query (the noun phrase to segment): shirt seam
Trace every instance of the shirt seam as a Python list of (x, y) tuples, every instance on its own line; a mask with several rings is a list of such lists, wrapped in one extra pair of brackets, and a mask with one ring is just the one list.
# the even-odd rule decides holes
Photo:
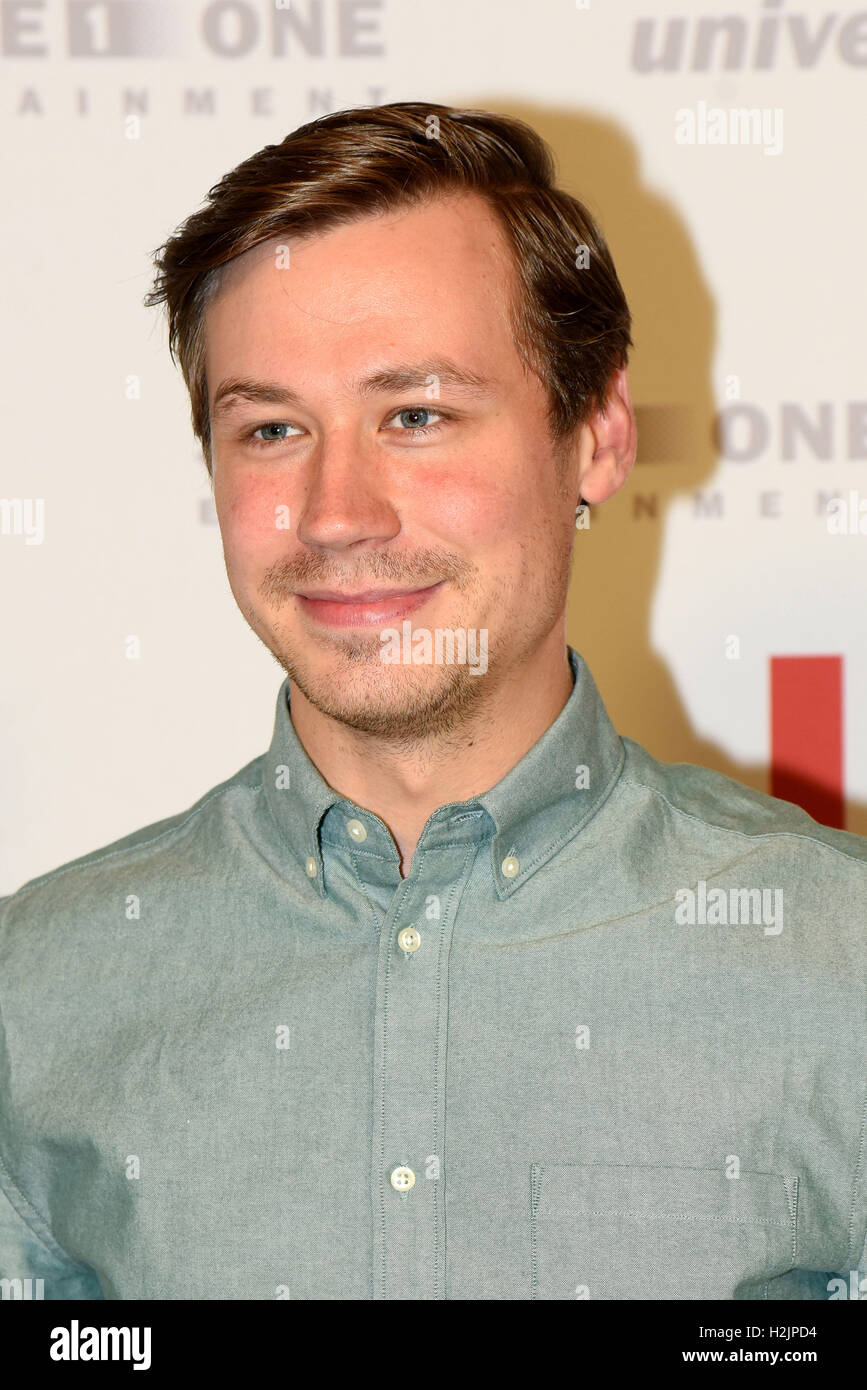
[(228, 788), (221, 786), (187, 814), (181, 822), (162, 831), (149, 838), (138, 841), (135, 845), (119, 847), (82, 862), (77, 861), (54, 869), (23, 885), (8, 897), (9, 904), (29, 893), (74, 871), (83, 871), (121, 855), (132, 854), (155, 844), (164, 837), (178, 833), (213, 801), (227, 793)]
[(802, 840), (841, 857), (858, 866), (867, 872), (867, 862), (826, 843), (818, 837), (791, 830), (763, 831), (743, 831), (736, 828), (721, 825), (685, 810), (671, 801), (663, 792), (647, 783), (638, 781), (628, 776), (623, 776), (620, 782), (649, 792), (664, 801), (675, 813), (700, 825), (728, 834), (748, 839), (791, 838)]
[(867, 1087), (865, 1087), (865, 1093), (860, 1130), (859, 1145), (852, 1188), (852, 1199), (848, 1227), (848, 1236), (847, 1257), (851, 1267), (857, 1267), (862, 1252), (860, 1246), (860, 1235), (856, 1246), (855, 1215), (861, 1175), (862, 1160), (864, 1155), (867, 1138)]
[[(360, 852), (356, 846), (340, 846), (336, 848), (347, 850), (353, 874), (370, 911), (373, 921), (374, 932), (378, 936), (382, 929), (391, 906), (381, 913), (379, 905), (375, 900), (360, 872), (356, 857)], [(396, 885), (395, 892), (399, 889), (405, 880), (401, 880), (401, 884)], [(323, 839), (322, 843), (330, 843)]]
[(715, 1222), (723, 1224), (770, 1226), (791, 1233), (792, 1229), (791, 1214), (788, 1221), (777, 1221), (770, 1218), (754, 1217), (737, 1217), (684, 1213), (664, 1211), (658, 1212), (648, 1212), (614, 1208), (588, 1209), (581, 1208), (577, 1214), (584, 1216), (614, 1217), (646, 1221), (653, 1220), (672, 1220), (688, 1222)]

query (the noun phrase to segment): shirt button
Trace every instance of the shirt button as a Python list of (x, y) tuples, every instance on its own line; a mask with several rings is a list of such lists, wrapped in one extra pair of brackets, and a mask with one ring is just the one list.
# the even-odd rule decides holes
[(408, 953), (416, 951), (419, 947), (421, 943), (421, 936), (415, 927), (406, 927), (399, 932), (398, 937), (398, 943), (403, 950)]
[(367, 839), (367, 832), (362, 822), (357, 819), (350, 819), (346, 824), (346, 830), (350, 837), (359, 844)]
[(390, 1176), (391, 1184), (396, 1191), (403, 1192), (407, 1191), (414, 1185), (415, 1179), (415, 1175), (411, 1168), (404, 1166), (399, 1166), (393, 1170)]
[(520, 864), (518, 859), (512, 855), (503, 860), (501, 867), (502, 874), (510, 879), (516, 877), (520, 869)]
[(317, 875), (317, 864), (314, 857), (311, 856), (306, 859), (305, 869), (308, 876), (312, 878)]

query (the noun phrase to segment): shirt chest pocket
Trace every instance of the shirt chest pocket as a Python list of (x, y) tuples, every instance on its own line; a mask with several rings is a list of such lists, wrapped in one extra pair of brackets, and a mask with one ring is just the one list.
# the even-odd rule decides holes
[(741, 1170), (739, 1177), (726, 1177), (726, 1170), (683, 1167), (544, 1163), (530, 1166), (531, 1232), (531, 1299), (666, 1299), (670, 1300), (763, 1298), (763, 1282), (793, 1268), (797, 1253), (798, 1177)]

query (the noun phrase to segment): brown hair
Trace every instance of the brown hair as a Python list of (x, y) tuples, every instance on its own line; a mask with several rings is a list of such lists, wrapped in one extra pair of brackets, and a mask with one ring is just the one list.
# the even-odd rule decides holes
[(221, 266), (276, 235), (305, 235), (456, 192), (476, 192), (486, 199), (500, 222), (514, 256), (520, 293), (511, 310), (516, 347), (525, 365), (546, 384), (550, 398), (549, 425), (553, 439), (559, 442), (604, 405), (611, 373), (627, 363), (631, 315), (604, 237), (588, 210), (574, 197), (554, 186), (555, 170), (550, 148), (527, 123), (498, 114), (416, 102), (396, 103), (338, 111), (308, 123), (243, 161), (210, 189), (206, 205), (188, 217), (153, 257), (157, 273), (144, 304), (167, 306), (170, 356), (179, 363), (190, 395), (192, 424), (211, 473), (211, 439), (205, 363), (204, 320), (206, 305), (220, 287)]

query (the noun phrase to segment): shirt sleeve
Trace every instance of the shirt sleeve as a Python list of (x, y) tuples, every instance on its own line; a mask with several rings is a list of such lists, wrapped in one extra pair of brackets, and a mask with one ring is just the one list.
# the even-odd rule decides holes
[(52, 1249), (35, 1233), (23, 1218), (4, 1190), (0, 1186), (0, 1300), (90, 1300), (103, 1299), (104, 1295), (96, 1275), (63, 1254), (59, 1248)]

